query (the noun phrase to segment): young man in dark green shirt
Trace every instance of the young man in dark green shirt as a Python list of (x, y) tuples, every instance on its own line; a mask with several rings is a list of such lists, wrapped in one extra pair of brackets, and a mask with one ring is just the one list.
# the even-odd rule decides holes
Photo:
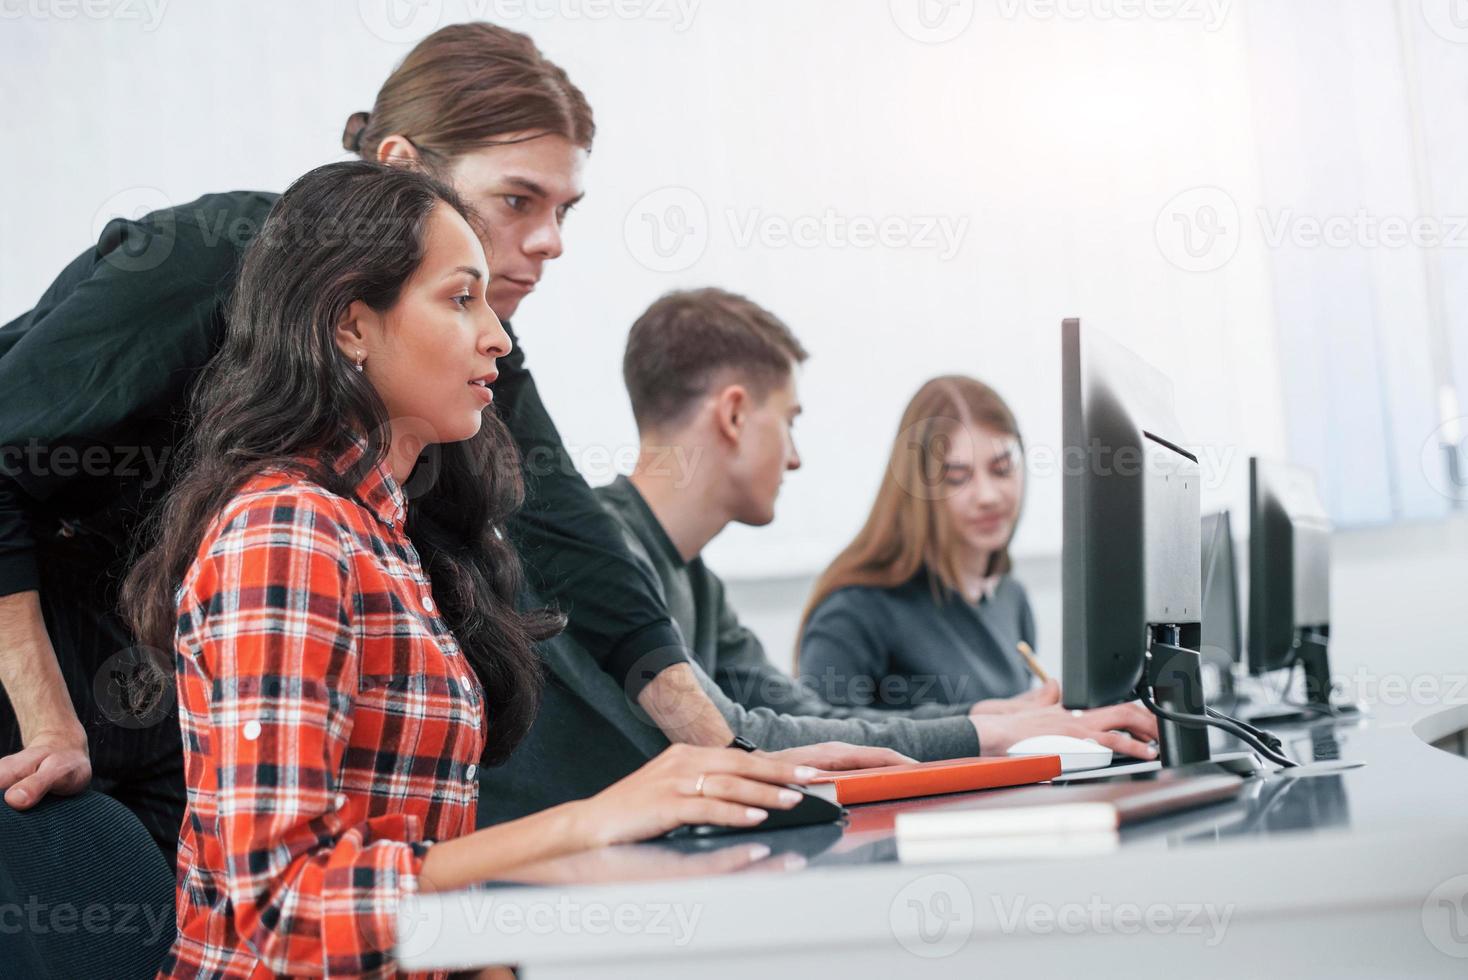
[[(623, 525), (631, 550), (656, 572), (669, 613), (687, 640), (692, 659), (729, 699), (748, 711), (780, 713), (797, 729), (807, 726), (813, 742), (833, 720), (869, 724), (866, 734), (841, 737), (898, 747), (916, 744), (908, 753), (930, 759), (962, 754), (1001, 754), (1017, 740), (1037, 733), (1091, 736), (1124, 753), (1152, 759), (1147, 741), (1156, 738), (1155, 719), (1139, 705), (1119, 705), (1076, 715), (1058, 706), (1058, 687), (1052, 682), (1021, 697), (957, 705), (927, 705), (901, 712), (878, 708), (833, 706), (772, 664), (756, 635), (740, 624), (720, 580), (702, 563), (701, 552), (731, 521), (757, 526), (770, 523), (784, 474), (801, 466), (790, 430), (800, 410), (795, 369), (807, 354), (784, 324), (751, 301), (715, 288), (669, 294), (653, 304), (633, 326), (624, 359), (624, 374), (640, 434), (641, 452), (634, 473), (596, 491), (604, 507)], [(893, 724), (911, 724), (894, 743)], [(960, 718), (971, 724), (953, 728)]]

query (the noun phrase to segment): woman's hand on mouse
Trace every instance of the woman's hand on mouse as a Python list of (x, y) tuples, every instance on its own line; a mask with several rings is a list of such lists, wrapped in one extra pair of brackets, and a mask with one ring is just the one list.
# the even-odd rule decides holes
[(711, 824), (734, 827), (752, 827), (763, 821), (771, 810), (787, 810), (799, 803), (801, 795), (781, 784), (809, 782), (819, 774), (814, 768), (759, 753), (676, 744), (667, 749), (642, 767), (593, 797), (570, 805), (575, 811), (572, 834), (581, 847), (594, 847), (645, 840), (686, 824)]

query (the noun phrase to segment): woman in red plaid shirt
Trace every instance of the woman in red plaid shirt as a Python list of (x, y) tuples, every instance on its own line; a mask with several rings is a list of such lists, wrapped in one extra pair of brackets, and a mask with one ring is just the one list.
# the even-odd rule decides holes
[[(686, 822), (749, 826), (798, 796), (775, 784), (807, 781), (815, 771), (739, 750), (676, 747), (595, 797), (475, 832), (478, 763), (503, 761), (531, 724), (540, 680), (532, 644), (561, 627), (552, 613), (518, 611), (519, 562), (499, 530), (522, 494), (515, 446), (490, 406), (496, 361), (511, 343), (487, 301), (488, 265), (469, 212), (452, 191), (415, 170), (356, 162), (327, 165), (301, 177), (280, 200), (246, 257), (231, 305), (225, 342), (196, 389), (187, 468), (162, 508), (159, 543), (134, 567), (125, 596), (142, 641), (174, 652), (189, 797), (179, 846), (178, 935), (161, 976), (390, 975), (398, 907), (407, 893), (463, 887), (529, 861), (659, 834)], [(426, 574), (419, 552), (435, 556)]]

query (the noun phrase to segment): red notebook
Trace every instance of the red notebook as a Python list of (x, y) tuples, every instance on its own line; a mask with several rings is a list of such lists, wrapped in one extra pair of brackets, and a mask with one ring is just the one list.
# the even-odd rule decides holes
[(1039, 783), (1061, 774), (1060, 756), (1055, 755), (1008, 758), (965, 758), (827, 773), (808, 784), (807, 788), (842, 805), (849, 805)]

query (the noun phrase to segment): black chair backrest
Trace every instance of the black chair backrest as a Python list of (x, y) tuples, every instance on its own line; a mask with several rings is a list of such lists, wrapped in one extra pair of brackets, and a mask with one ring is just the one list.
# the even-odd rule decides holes
[(71, 797), (47, 797), (29, 811), (16, 811), (0, 800), (0, 963), (5, 976), (45, 978), (109, 977), (119, 980), (154, 977), (175, 936), (175, 880), (166, 859), (141, 823), (124, 805), (101, 793), (90, 791)]

